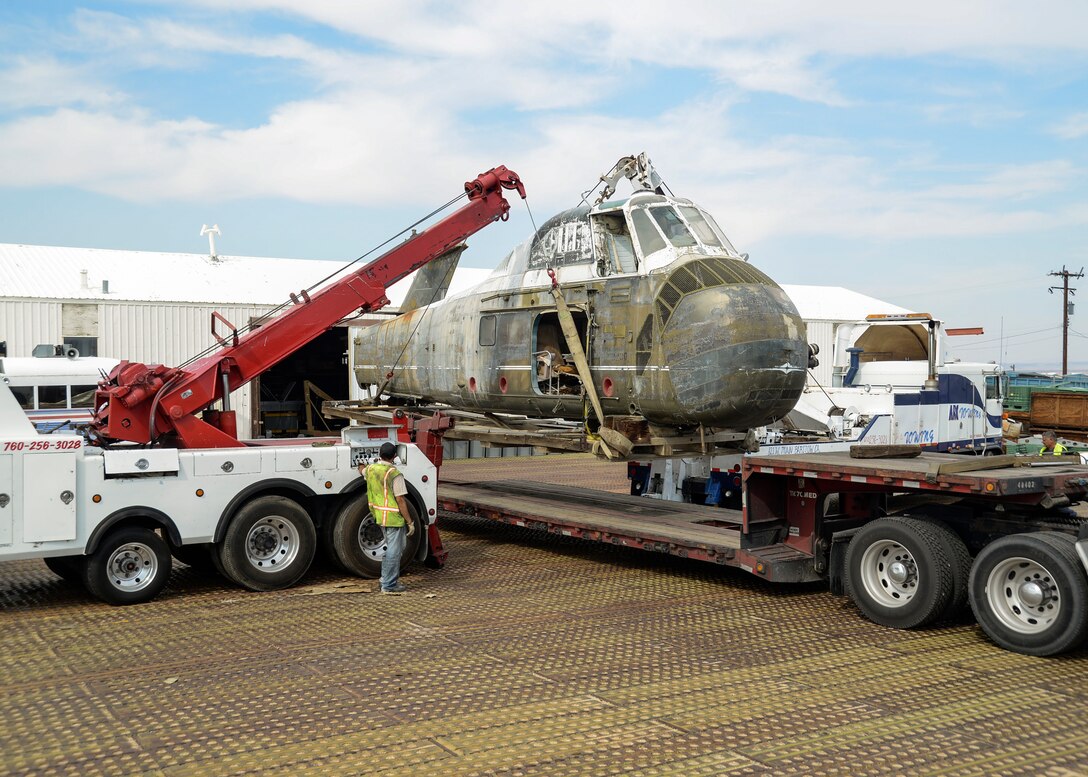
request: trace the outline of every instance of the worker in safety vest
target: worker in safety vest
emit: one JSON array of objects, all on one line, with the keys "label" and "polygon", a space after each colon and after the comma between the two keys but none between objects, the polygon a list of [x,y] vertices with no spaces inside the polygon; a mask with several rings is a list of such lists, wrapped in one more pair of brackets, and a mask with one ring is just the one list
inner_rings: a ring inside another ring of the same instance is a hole
[{"label": "worker in safety vest", "polygon": [[1043,445],[1038,455],[1042,456],[1047,455],[1051,455],[1058,456],[1063,455],[1066,450],[1064,446],[1058,443],[1055,432],[1047,430],[1043,432],[1041,436]]},{"label": "worker in safety vest", "polygon": [[381,565],[380,591],[384,594],[399,594],[408,589],[399,581],[401,559],[408,537],[414,533],[415,527],[406,499],[407,489],[403,476],[393,464],[397,451],[396,445],[390,442],[382,443],[379,453],[380,460],[368,465],[360,464],[359,471],[366,481],[368,502],[371,513],[382,530],[386,545],[386,552]]}]

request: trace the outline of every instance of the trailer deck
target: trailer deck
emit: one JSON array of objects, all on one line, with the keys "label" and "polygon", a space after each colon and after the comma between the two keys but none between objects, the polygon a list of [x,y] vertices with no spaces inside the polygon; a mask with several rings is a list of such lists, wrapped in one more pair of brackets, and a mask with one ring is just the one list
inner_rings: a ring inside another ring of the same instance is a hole
[{"label": "trailer deck", "polygon": [[483,517],[513,525],[544,529],[558,534],[721,563],[725,563],[740,546],[740,528],[744,520],[740,511],[619,494],[607,494],[599,490],[526,481],[494,481],[473,483],[453,480],[441,480],[438,502],[440,508],[451,513]]}]

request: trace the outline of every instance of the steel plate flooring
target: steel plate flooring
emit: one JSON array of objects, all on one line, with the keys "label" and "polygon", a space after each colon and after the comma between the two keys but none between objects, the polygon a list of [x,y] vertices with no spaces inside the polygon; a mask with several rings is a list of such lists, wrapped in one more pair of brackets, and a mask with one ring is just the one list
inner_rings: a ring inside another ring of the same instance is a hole
[{"label": "steel plate flooring", "polygon": [[[820,586],[772,586],[737,570],[471,519],[445,521],[443,534],[451,559],[443,571],[414,567],[406,577],[410,593],[390,598],[373,593],[373,582],[344,577],[317,563],[300,586],[284,591],[251,594],[178,565],[164,594],[149,604],[120,609],[94,602],[32,560],[0,564],[0,773],[7,775],[571,775],[1048,775],[1055,777],[1088,774],[1088,650],[1053,659],[1028,658],[993,647],[973,624],[962,622],[911,633],[881,628],[864,620],[846,599],[833,597]],[[626,490],[623,467],[574,455],[448,462],[446,473],[461,480],[531,479]]]}]

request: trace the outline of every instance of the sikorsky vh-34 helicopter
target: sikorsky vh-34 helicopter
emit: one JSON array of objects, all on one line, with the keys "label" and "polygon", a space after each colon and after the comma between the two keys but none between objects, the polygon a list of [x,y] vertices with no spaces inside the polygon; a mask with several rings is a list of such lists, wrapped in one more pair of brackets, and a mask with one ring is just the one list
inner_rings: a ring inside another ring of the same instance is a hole
[{"label": "sikorsky vh-34 helicopter", "polygon": [[[613,451],[626,455],[634,444],[652,439],[699,439],[703,445],[745,447],[751,430],[787,415],[799,398],[813,357],[798,310],[780,287],[735,249],[710,214],[691,201],[670,195],[645,154],[623,158],[601,180],[605,186],[593,205],[584,204],[555,215],[519,246],[478,286],[445,298],[459,250],[419,271],[398,318],[362,329],[354,341],[355,374],[359,383],[388,398],[448,405],[458,409],[546,418],[585,419]],[[635,189],[629,197],[615,197],[615,186],[626,177]]]}]

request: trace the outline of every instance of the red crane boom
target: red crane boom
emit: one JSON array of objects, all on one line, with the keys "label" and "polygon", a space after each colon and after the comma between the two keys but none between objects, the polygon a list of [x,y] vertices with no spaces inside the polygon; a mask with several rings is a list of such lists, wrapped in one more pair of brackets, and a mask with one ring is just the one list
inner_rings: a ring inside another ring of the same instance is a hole
[{"label": "red crane boom", "polygon": [[215,333],[215,319],[230,325],[219,313],[213,313],[213,334],[223,347],[181,368],[122,361],[96,393],[96,411],[89,429],[99,443],[119,442],[152,443],[169,434],[178,448],[240,447],[233,410],[205,410],[353,313],[377,310],[388,303],[386,288],[444,253],[495,220],[506,220],[510,207],[501,189],[515,189],[524,200],[526,193],[518,175],[500,165],[464,185],[469,203],[376,259],[313,294],[291,294],[293,305],[255,330],[242,335],[235,330],[223,338]]}]

